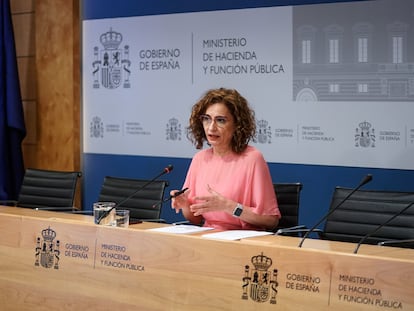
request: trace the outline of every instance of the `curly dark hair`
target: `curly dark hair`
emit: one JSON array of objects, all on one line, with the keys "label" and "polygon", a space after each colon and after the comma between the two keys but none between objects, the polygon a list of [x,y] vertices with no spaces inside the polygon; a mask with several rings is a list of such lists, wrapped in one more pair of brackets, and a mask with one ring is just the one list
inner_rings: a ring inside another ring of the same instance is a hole
[{"label": "curly dark hair", "polygon": [[240,154],[245,150],[250,140],[254,137],[256,130],[255,114],[244,97],[239,94],[239,92],[233,89],[220,88],[218,89],[212,89],[206,92],[202,98],[193,106],[187,130],[187,136],[192,143],[199,149],[203,148],[203,143],[207,140],[203,126],[200,120],[200,116],[204,114],[209,106],[218,103],[224,103],[234,118],[235,132],[232,139],[231,144],[233,152]]}]

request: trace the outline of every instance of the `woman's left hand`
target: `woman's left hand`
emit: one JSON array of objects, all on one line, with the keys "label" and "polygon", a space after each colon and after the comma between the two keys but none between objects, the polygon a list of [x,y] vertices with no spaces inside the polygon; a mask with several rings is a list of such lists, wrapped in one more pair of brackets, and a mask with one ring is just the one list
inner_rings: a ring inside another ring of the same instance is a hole
[{"label": "woman's left hand", "polygon": [[215,211],[223,211],[227,212],[231,214],[233,210],[236,203],[229,199],[225,197],[213,189],[207,184],[208,190],[211,195],[207,196],[198,196],[193,199],[197,202],[190,205],[190,209],[195,216],[203,215],[203,213]]}]

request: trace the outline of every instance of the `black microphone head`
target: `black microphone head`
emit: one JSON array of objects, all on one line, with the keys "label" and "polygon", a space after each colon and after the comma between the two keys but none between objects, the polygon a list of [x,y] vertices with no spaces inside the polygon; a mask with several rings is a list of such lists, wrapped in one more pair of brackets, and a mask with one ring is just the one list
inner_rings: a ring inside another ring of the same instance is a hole
[{"label": "black microphone head", "polygon": [[361,185],[364,185],[372,180],[373,178],[371,174],[367,174],[361,183]]},{"label": "black microphone head", "polygon": [[173,165],[169,164],[171,165],[169,165],[165,168],[164,169],[165,174],[166,173],[170,173],[173,169]]}]

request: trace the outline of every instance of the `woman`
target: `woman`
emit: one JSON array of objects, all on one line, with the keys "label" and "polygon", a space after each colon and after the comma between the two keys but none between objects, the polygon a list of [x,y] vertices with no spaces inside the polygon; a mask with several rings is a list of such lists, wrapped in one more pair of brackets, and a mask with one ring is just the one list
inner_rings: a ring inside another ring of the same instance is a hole
[{"label": "woman", "polygon": [[[208,91],[193,107],[190,119],[188,136],[197,149],[202,149],[205,141],[211,147],[200,151],[193,158],[186,177],[183,187],[190,189],[172,200],[172,207],[177,211],[182,210],[184,217],[192,223],[201,224],[223,230],[239,229],[262,230],[271,230],[277,226],[280,216],[269,170],[262,154],[252,146],[248,145],[256,130],[254,113],[245,99],[235,90],[221,88]],[[173,196],[178,190],[173,190],[169,193]]]}]

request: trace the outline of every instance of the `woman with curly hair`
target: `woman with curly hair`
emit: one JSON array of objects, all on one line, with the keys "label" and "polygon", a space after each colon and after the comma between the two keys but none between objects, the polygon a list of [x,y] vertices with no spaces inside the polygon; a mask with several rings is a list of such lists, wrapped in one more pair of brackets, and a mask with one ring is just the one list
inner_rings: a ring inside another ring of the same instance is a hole
[{"label": "woman with curly hair", "polygon": [[[193,106],[188,129],[188,137],[197,149],[202,149],[193,158],[183,186],[189,190],[172,199],[172,206],[177,212],[182,211],[185,218],[195,224],[200,224],[222,230],[242,229],[257,230],[271,230],[277,226],[280,215],[269,170],[262,153],[254,147],[249,145],[249,141],[254,137],[256,129],[254,112],[249,106],[248,101],[235,90],[231,89],[220,88],[207,91],[201,99]],[[205,141],[210,148],[203,149]],[[173,190],[169,193],[173,196],[178,190]]]}]

